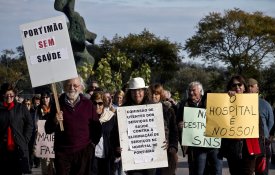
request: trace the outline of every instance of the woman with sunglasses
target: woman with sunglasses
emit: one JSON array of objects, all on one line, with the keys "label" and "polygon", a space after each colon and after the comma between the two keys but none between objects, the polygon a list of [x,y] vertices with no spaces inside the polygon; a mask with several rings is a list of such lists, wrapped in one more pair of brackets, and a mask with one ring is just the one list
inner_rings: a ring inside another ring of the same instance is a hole
[{"label": "woman with sunglasses", "polygon": [[113,112],[111,110],[107,110],[108,103],[105,95],[104,92],[100,91],[96,91],[92,94],[91,99],[93,104],[96,108],[96,112],[99,116],[99,120],[102,126],[102,135],[99,142],[95,147],[95,156],[92,165],[92,174],[95,175],[109,175],[113,174],[114,158],[114,139],[118,139],[118,136],[114,136],[114,128],[116,123],[116,119]]},{"label": "woman with sunglasses", "polygon": [[31,116],[28,110],[24,104],[18,103],[16,102],[15,98],[17,91],[10,83],[6,83],[1,86],[0,97],[0,159],[0,168],[1,174],[6,175],[12,174],[13,175],[20,175],[23,173],[31,173],[29,163],[29,154],[28,143],[31,137],[32,133],[33,125]]},{"label": "woman with sunglasses", "polygon": [[[220,154],[227,159],[228,164],[230,173],[232,175],[253,175],[255,170],[255,155],[250,155],[248,149],[248,145],[250,141],[249,139],[227,139],[223,138],[220,150]],[[237,76],[233,76],[230,80],[227,85],[227,90],[229,95],[233,97],[236,93],[239,94],[245,93],[247,92],[247,88],[245,80],[242,76],[238,75]]]}]

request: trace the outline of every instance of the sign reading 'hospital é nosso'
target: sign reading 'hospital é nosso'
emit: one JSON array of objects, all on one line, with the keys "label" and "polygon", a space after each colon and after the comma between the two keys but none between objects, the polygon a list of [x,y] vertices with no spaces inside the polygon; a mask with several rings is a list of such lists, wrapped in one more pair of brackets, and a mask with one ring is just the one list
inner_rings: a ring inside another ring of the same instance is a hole
[{"label": "sign reading 'hospital \u00e9 nosso'", "polygon": [[229,138],[259,138],[259,113],[258,98],[258,94],[237,94],[231,97],[226,93],[207,93],[206,124],[206,136],[210,137]]},{"label": "sign reading 'hospital \u00e9 nosso'", "polygon": [[77,73],[74,59],[67,27],[65,15],[61,16],[55,17],[37,21],[21,25],[20,30],[27,62],[28,68],[33,88],[34,87],[61,81],[72,78],[77,77]]}]

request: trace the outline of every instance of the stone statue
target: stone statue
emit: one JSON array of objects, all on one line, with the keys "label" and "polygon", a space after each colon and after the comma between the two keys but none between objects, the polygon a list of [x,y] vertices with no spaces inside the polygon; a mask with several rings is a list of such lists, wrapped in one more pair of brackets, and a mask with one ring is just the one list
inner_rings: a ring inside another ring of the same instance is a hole
[{"label": "stone statue", "polygon": [[94,45],[94,41],[97,35],[87,30],[84,19],[83,18],[79,13],[74,11],[75,1],[76,0],[55,0],[54,7],[57,11],[59,11],[64,12],[67,17],[69,21],[69,23],[68,28],[71,41],[71,43],[74,55],[76,64],[77,66],[82,64],[84,62],[94,64],[94,59],[92,55],[88,52],[86,46],[86,42],[88,42]]}]

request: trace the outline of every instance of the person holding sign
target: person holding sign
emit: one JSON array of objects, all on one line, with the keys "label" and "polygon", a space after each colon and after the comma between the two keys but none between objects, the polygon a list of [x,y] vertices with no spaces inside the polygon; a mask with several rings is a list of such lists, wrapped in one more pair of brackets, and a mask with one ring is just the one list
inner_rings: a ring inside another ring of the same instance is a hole
[{"label": "person holding sign", "polygon": [[[95,150],[95,157],[93,161],[93,165],[92,172],[93,175],[109,175],[113,174],[112,169],[114,165],[115,155],[114,157],[115,144],[119,142],[119,138],[115,131],[114,133],[114,128],[116,125],[117,120],[112,111],[105,108],[104,106],[109,106],[108,103],[107,97],[105,96],[104,92],[100,91],[102,92],[94,92],[91,97],[91,99],[96,108],[96,111],[99,116],[99,120],[102,126],[102,135],[98,144],[96,145]],[[118,140],[115,142],[114,139]]]},{"label": "person holding sign", "polygon": [[[218,175],[222,175],[222,162],[223,161],[218,158],[219,149],[215,148],[209,148],[189,146],[186,152],[187,152],[188,156],[189,174],[192,175],[198,175],[209,174],[207,173]],[[184,115],[184,107],[205,108],[206,104],[205,105],[206,100],[204,97],[204,92],[203,87],[201,83],[197,81],[193,81],[195,82],[191,82],[188,86],[188,98],[186,101],[184,100],[180,102],[178,111],[177,112],[177,119],[178,127],[180,135],[179,140],[180,138],[180,143],[182,143],[182,130],[184,122],[183,123],[184,119],[183,113]],[[183,148],[183,152],[185,151]]]},{"label": "person holding sign", "polygon": [[150,100],[154,103],[162,103],[163,109],[163,114],[165,127],[165,131],[166,141],[167,139],[169,144],[167,152],[168,158],[168,167],[164,168],[160,168],[160,169],[156,171],[159,171],[161,175],[174,175],[176,171],[178,156],[177,158],[178,144],[178,134],[175,113],[170,102],[166,100],[164,93],[164,90],[161,84],[155,83],[157,84],[150,85],[148,89],[148,95]]},{"label": "person holding sign", "polygon": [[[220,150],[220,155],[223,157],[227,158],[229,169],[231,175],[253,175],[255,170],[255,161],[256,163],[255,155],[260,153],[259,143],[257,138],[253,139],[243,139],[239,138],[233,139],[223,138]],[[227,85],[227,89],[229,96],[233,97],[236,93],[241,94],[247,92],[247,86],[245,80],[242,76],[238,75],[236,75],[231,78]]]},{"label": "person holding sign", "polygon": [[[145,84],[144,79],[140,77],[135,77],[137,78],[132,78],[129,82],[129,86],[125,96],[125,102],[123,106],[127,106],[142,105],[151,103],[149,101],[148,95],[146,89],[147,91],[148,86],[145,86]],[[127,171],[127,175],[155,175],[156,169],[154,168],[150,169],[146,169],[136,170]],[[169,145],[165,144],[165,145],[166,150],[168,146]]]},{"label": "person holding sign", "polygon": [[[55,133],[54,147],[55,155],[55,162],[56,174],[61,175],[65,175],[69,174],[74,175],[80,174],[85,175],[89,175],[90,172],[91,158],[94,154],[94,146],[98,143],[101,136],[101,125],[99,121],[94,107],[89,99],[85,98],[81,92],[83,91],[83,87],[81,83],[81,77],[74,78],[64,81],[63,86],[65,93],[60,96],[59,100],[60,108],[61,112],[57,113],[55,108],[51,109],[51,111],[45,124],[45,130],[47,134]],[[60,121],[63,121],[64,131],[61,131],[59,125]]]},{"label": "person holding sign", "polygon": [[33,128],[33,124],[32,119],[30,113],[25,105],[20,103],[16,102],[15,98],[17,90],[12,85],[8,83],[4,83],[1,87],[0,95],[0,126],[1,130],[0,135],[0,168],[1,174],[8,175],[20,175],[23,173],[31,173],[29,162],[29,153],[28,144],[32,135]]}]

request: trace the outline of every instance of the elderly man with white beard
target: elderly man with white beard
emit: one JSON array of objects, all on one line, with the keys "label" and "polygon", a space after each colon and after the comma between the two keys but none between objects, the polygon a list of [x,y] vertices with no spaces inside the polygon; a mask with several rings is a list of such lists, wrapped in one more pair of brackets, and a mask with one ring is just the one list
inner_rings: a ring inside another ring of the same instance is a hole
[{"label": "elderly man with white beard", "polygon": [[[65,92],[59,98],[60,110],[59,114],[56,109],[51,110],[51,111],[45,125],[45,130],[47,134],[55,133],[54,147],[55,155],[55,160],[56,174],[61,175],[69,174],[74,175],[79,174],[88,175],[90,171],[91,158],[94,154],[94,146],[98,143],[101,136],[101,125],[99,121],[97,116],[96,111],[90,100],[83,96],[83,86],[81,82],[81,77],[74,78],[64,81],[63,86]],[[61,131],[59,124],[63,120],[64,131]]]}]

